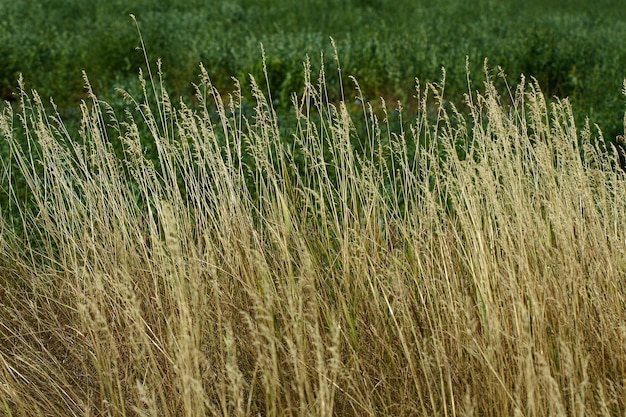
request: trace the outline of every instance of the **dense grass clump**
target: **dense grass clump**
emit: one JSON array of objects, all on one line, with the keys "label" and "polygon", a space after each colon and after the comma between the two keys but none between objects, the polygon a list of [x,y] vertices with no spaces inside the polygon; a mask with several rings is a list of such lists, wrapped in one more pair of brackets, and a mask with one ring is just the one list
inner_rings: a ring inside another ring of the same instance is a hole
[{"label": "dense grass clump", "polygon": [[[577,127],[567,99],[548,105],[537,83],[523,80],[502,99],[488,76],[481,94],[470,89],[461,112],[443,98],[444,83],[416,86],[415,122],[396,103],[365,104],[360,122],[350,116],[354,98],[329,99],[329,88],[344,90],[344,81],[329,87],[323,69],[314,78],[307,63],[301,92],[293,97],[288,141],[269,98],[253,79],[249,95],[255,99],[252,112],[243,108],[242,88],[221,96],[203,70],[194,106],[172,102],[158,81],[143,81],[143,97],[133,97],[136,113],[121,114],[91,93],[81,108],[80,134],[69,134],[60,119],[47,113],[37,95],[21,92],[17,109],[6,105],[0,119],[0,130],[11,156],[3,160],[1,178],[7,200],[0,223],[0,411],[9,416],[199,416],[212,415],[235,416],[437,416],[614,416],[626,409],[626,205],[626,178],[588,126]],[[16,194],[13,170],[18,171],[29,192]],[[155,160],[144,154],[144,143],[151,140],[156,150]],[[15,132],[25,130],[25,144]]]}]

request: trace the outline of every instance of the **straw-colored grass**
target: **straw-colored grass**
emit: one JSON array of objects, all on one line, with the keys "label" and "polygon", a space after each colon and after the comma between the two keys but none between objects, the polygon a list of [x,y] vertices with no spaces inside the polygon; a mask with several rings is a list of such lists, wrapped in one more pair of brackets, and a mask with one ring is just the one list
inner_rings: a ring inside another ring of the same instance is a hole
[{"label": "straw-colored grass", "polygon": [[[418,118],[393,131],[386,119],[410,116],[391,112],[384,102],[362,109],[368,135],[357,138],[350,114],[353,99],[331,103],[322,71],[313,81],[307,64],[305,90],[294,98],[295,129],[286,137],[262,89],[251,83],[256,105],[253,116],[245,116],[239,89],[224,97],[214,89],[205,71],[198,87],[198,106],[172,103],[157,81],[136,104],[143,118],[119,115],[94,96],[82,106],[83,122],[79,137],[68,134],[61,122],[48,115],[36,94],[22,93],[17,115],[7,105],[0,119],[2,135],[11,148],[12,161],[3,161],[4,170],[17,166],[30,190],[28,204],[16,197],[4,211],[0,225],[0,391],[0,415],[15,416],[623,416],[626,409],[626,182],[624,174],[598,147],[589,127],[576,127],[566,99],[549,106],[537,85],[523,81],[502,100],[491,82],[481,92],[468,92],[466,118],[443,98],[443,86],[416,87]],[[159,161],[147,161],[141,147],[147,139],[157,144]],[[29,142],[20,144],[15,125],[23,125]],[[113,141],[123,142],[124,158],[115,155]]]}]

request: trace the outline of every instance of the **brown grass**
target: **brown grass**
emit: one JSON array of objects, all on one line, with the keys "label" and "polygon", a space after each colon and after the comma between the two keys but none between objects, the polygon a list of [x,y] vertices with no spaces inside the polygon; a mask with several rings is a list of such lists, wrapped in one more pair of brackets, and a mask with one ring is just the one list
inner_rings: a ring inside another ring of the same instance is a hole
[{"label": "brown grass", "polygon": [[[278,119],[256,82],[251,87],[257,102],[253,118],[243,115],[240,89],[224,104],[205,72],[198,88],[199,106],[174,105],[158,84],[136,104],[144,118],[121,117],[94,96],[83,107],[82,137],[71,137],[34,95],[21,94],[21,114],[6,106],[0,120],[1,133],[11,146],[13,162],[26,177],[35,211],[15,200],[11,209],[20,210],[24,235],[18,234],[5,215],[0,225],[0,335],[0,413],[9,416],[549,416],[622,416],[626,407],[626,183],[623,173],[597,149],[590,127],[577,128],[566,99],[549,107],[537,84],[521,81],[505,105],[490,82],[482,93],[468,92],[466,119],[443,99],[443,86],[417,87],[418,119],[398,131],[387,130],[387,104],[362,114],[369,126],[364,155],[356,151],[353,123],[344,102],[328,103],[323,71],[313,82],[307,65],[305,91],[294,99],[295,128],[290,138],[280,137]],[[144,157],[141,141],[153,140],[160,154],[156,165]],[[15,119],[28,132],[29,144],[20,147],[13,125]],[[111,142],[118,139],[124,144],[125,158],[116,158]],[[459,158],[456,147],[465,146],[468,158]]]}]

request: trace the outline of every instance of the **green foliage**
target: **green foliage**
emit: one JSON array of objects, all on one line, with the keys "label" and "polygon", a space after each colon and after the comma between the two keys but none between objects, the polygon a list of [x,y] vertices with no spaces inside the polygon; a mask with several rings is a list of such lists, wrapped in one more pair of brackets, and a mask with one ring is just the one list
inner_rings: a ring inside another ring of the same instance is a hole
[{"label": "green foliage", "polygon": [[466,55],[478,70],[487,56],[493,67],[500,66],[515,79],[520,73],[536,77],[548,95],[571,96],[580,114],[589,114],[606,129],[612,131],[618,128],[622,103],[609,95],[618,90],[625,75],[626,56],[620,43],[626,36],[625,6],[599,2],[591,11],[586,2],[568,2],[567,9],[554,2],[530,2],[522,9],[518,5],[484,0],[470,3],[453,0],[434,2],[400,0],[395,2],[341,0],[329,1],[268,1],[252,0],[205,2],[92,1],[76,0],[60,3],[51,1],[13,2],[1,0],[0,8],[4,20],[0,25],[0,94],[10,100],[19,73],[24,73],[27,83],[46,97],[52,94],[62,109],[76,104],[76,98],[84,97],[79,73],[86,70],[96,90],[107,92],[117,79],[133,75],[144,63],[135,27],[127,15],[137,15],[150,57],[163,59],[170,91],[175,95],[191,95],[190,81],[197,79],[199,62],[203,62],[218,87],[231,87],[230,76],[260,75],[260,43],[266,46],[272,89],[288,109],[290,93],[298,88],[304,55],[318,56],[320,51],[330,52],[329,36],[335,37],[343,63],[344,72],[357,77],[373,99],[379,95],[411,97],[413,77],[425,80],[438,80],[441,66],[457,70],[448,77],[449,92],[466,92],[465,75],[462,70]]}]

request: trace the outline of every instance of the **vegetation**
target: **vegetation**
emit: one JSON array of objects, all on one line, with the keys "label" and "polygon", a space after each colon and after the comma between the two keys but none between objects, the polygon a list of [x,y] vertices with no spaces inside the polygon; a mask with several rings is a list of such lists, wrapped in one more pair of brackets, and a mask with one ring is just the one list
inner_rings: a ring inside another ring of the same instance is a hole
[{"label": "vegetation", "polygon": [[[323,69],[313,75],[307,63],[301,92],[293,100],[290,140],[285,142],[273,101],[253,79],[249,94],[237,86],[229,96],[218,93],[204,70],[196,91],[196,106],[170,100],[162,84],[149,78],[140,97],[129,97],[139,116],[117,112],[87,89],[90,99],[81,108],[80,133],[73,137],[57,117],[48,114],[38,96],[20,92],[17,113],[7,105],[0,118],[0,128],[11,153],[11,163],[4,161],[3,174],[11,206],[2,206],[0,232],[0,411],[9,416],[53,415],[118,416],[331,416],[502,416],[617,416],[626,408],[626,300],[625,285],[626,177],[603,148],[604,140],[587,125],[577,126],[567,99],[548,104],[537,83],[524,81],[501,96],[489,76],[481,94],[469,89],[462,112],[444,99],[444,81],[415,88],[417,119],[407,122],[403,109],[383,101],[373,107],[364,103],[360,121],[348,111],[354,99],[333,99],[329,89],[348,90],[338,71],[338,85],[329,84]],[[9,168],[20,170],[28,189],[28,200],[18,199]],[[156,162],[142,152],[143,130],[157,149]],[[245,95],[255,99],[252,112],[245,108]],[[26,142],[15,131],[21,122]],[[4,213],[17,210],[19,222]]]},{"label": "vegetation", "polygon": [[290,94],[302,88],[302,61],[304,56],[318,57],[321,50],[332,57],[329,35],[336,40],[345,74],[356,76],[363,84],[365,98],[376,102],[381,95],[393,103],[397,98],[409,103],[415,76],[423,81],[439,81],[442,66],[450,71],[447,86],[447,99],[460,104],[467,89],[464,71],[465,57],[469,56],[476,89],[481,87],[483,59],[488,56],[492,68],[499,66],[516,79],[522,73],[536,78],[549,100],[554,96],[571,98],[578,124],[583,124],[587,116],[601,127],[610,140],[622,131],[623,101],[619,94],[626,64],[623,41],[626,37],[626,4],[607,0],[585,1],[532,0],[523,2],[480,0],[469,2],[457,0],[426,1],[398,0],[393,2],[377,0],[280,0],[164,1],[84,0],[20,2],[1,0],[0,5],[0,93],[3,99],[16,100],[16,79],[23,73],[27,87],[37,89],[46,103],[53,96],[66,123],[78,122],[77,101],[85,96],[81,80],[81,70],[87,71],[97,95],[115,106],[123,105],[114,89],[120,87],[138,92],[136,71],[145,64],[135,29],[127,15],[134,14],[139,20],[150,56],[163,58],[168,91],[175,97],[192,98],[193,94],[189,81],[198,78],[198,63],[204,63],[215,85],[223,91],[232,89],[231,75],[246,83],[248,73],[261,80],[260,43],[267,49],[267,66],[278,113],[291,111]]},{"label": "vegetation", "polygon": [[[559,2],[525,1],[523,6],[500,2],[335,0],[320,2],[246,0],[213,2],[127,1],[0,2],[0,93],[6,101],[0,111],[0,415],[15,416],[507,416],[618,416],[626,407],[626,171],[625,72],[626,6],[604,0]],[[127,15],[137,15],[141,36]],[[152,67],[148,55],[163,58]]]}]

